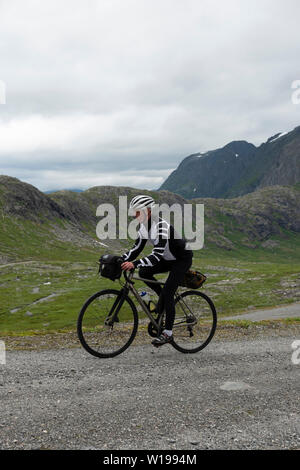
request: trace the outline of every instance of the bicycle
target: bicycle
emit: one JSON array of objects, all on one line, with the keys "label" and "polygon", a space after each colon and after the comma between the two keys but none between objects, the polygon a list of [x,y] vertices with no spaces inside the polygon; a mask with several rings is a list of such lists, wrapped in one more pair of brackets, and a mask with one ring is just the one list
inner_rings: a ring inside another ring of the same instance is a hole
[{"label": "bicycle", "polygon": [[[137,308],[129,295],[131,292],[150,321],[147,328],[150,337],[157,337],[163,331],[165,313],[164,311],[154,316],[135,288],[133,279],[165,285],[164,281],[150,281],[134,275],[134,271],[130,271],[129,275],[123,271],[126,282],[120,290],[112,289],[105,289],[94,294],[84,303],[79,314],[77,324],[77,332],[80,341],[85,350],[94,356],[101,358],[112,358],[125,351],[133,341],[137,333],[139,320]],[[201,292],[189,290],[182,292],[175,291],[175,319],[173,327],[173,340],[169,343],[177,350],[183,353],[197,353],[208,345],[215,333],[217,322],[217,316],[215,307],[212,301],[208,296]]]}]

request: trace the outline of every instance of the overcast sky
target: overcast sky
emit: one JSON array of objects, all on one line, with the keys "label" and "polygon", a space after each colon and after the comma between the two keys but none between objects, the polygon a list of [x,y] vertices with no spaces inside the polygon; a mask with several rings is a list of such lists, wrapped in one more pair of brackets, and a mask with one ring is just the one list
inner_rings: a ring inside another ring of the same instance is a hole
[{"label": "overcast sky", "polygon": [[0,80],[6,85],[6,104],[0,104],[0,174],[14,176],[43,190],[88,187],[106,184],[152,189],[157,188],[186,155],[218,148],[233,140],[247,140],[258,146],[274,134],[292,129],[300,124],[300,105],[291,103],[292,82],[300,79],[299,59],[300,55],[300,0],[62,0],[0,0]]}]

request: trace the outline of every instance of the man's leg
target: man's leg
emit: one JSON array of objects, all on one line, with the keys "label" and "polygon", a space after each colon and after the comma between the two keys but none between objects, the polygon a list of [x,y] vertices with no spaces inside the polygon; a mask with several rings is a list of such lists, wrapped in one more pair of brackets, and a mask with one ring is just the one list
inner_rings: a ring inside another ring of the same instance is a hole
[{"label": "man's leg", "polygon": [[[139,270],[139,276],[145,279],[156,281],[154,274],[160,274],[158,273],[168,272],[170,268],[169,262],[165,261],[166,260],[162,260],[154,266],[152,267],[141,267]],[[162,290],[161,284],[157,284],[145,281],[145,284],[148,286],[160,297]]]},{"label": "man's leg", "polygon": [[183,280],[185,272],[191,267],[192,263],[192,255],[191,257],[183,260],[178,260],[174,261],[168,278],[163,288],[162,293],[164,300],[165,307],[166,311],[166,318],[165,329],[162,335],[153,341],[152,344],[156,346],[159,346],[169,342],[172,335],[172,330],[175,317],[175,307],[174,296],[177,289],[180,284]]},{"label": "man's leg", "polygon": [[193,261],[188,259],[186,260],[177,260],[174,264],[170,272],[169,276],[163,289],[163,293],[165,301],[166,315],[166,330],[172,330],[173,325],[175,317],[175,309],[174,296],[177,289],[180,284],[183,280],[185,272],[189,269]]}]

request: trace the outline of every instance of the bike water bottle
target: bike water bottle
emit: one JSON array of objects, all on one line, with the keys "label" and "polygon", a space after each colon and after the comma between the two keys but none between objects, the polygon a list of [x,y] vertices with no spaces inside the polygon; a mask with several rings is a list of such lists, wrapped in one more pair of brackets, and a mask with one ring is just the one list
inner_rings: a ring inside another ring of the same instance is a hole
[{"label": "bike water bottle", "polygon": [[142,291],[140,295],[140,296],[145,303],[148,303],[146,302],[150,301],[150,297],[148,293],[146,291]]}]

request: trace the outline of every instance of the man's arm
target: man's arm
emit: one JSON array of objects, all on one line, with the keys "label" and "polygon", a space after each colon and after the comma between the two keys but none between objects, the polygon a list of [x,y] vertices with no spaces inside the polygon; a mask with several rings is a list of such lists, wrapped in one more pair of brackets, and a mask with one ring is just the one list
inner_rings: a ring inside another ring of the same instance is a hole
[{"label": "man's arm", "polygon": [[135,267],[151,267],[155,265],[162,259],[163,255],[168,239],[169,229],[169,225],[166,221],[162,221],[157,224],[158,232],[157,234],[158,238],[158,244],[154,248],[149,256],[139,259],[133,262]]},{"label": "man's arm", "polygon": [[147,239],[143,238],[139,230],[137,239],[135,241],[134,245],[129,251],[122,255],[122,257],[124,261],[131,261],[135,259],[141,253],[145,246],[147,241]]}]

